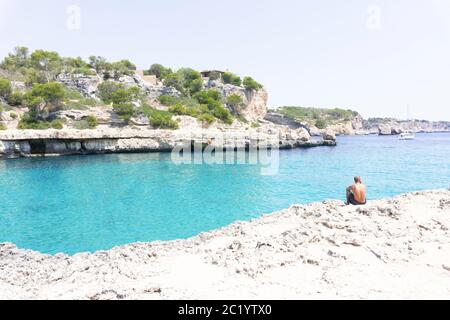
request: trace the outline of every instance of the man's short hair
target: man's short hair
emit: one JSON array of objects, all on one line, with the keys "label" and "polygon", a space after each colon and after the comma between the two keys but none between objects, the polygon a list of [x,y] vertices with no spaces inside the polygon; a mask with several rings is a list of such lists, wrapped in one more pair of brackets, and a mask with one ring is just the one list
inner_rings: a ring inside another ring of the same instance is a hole
[{"label": "man's short hair", "polygon": [[355,176],[354,179],[355,183],[359,183],[357,182],[361,183],[362,182],[362,178],[359,176]]}]

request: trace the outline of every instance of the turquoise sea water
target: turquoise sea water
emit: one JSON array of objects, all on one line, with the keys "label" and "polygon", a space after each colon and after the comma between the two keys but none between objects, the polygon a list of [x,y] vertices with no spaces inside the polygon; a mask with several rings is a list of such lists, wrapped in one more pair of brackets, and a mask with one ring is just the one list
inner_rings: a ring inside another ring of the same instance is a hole
[{"label": "turquoise sea water", "polygon": [[418,134],[416,141],[398,141],[396,137],[341,137],[337,148],[326,147],[302,150],[281,151],[279,173],[273,176],[263,176],[259,165],[208,165],[189,164],[177,165],[171,161],[171,154],[127,154],[24,159],[0,161],[0,242],[12,242],[23,248],[49,253],[63,252],[69,254],[106,249],[137,241],[169,240],[188,237],[229,224],[238,220],[246,220],[287,207],[295,203],[306,203],[328,199],[344,199],[346,186],[350,184],[354,175],[361,175],[367,185],[370,199],[386,197],[406,192],[450,186],[450,134]]}]

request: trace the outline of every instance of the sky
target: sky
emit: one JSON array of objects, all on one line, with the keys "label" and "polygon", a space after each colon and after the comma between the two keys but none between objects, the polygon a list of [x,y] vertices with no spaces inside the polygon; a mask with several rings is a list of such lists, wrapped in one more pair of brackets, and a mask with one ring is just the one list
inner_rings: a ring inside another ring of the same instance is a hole
[{"label": "sky", "polygon": [[376,116],[406,118],[408,104],[411,118],[434,120],[450,120],[450,0],[275,0],[232,0],[222,1],[200,0],[135,0],[131,1],[111,0],[42,0],[38,1],[20,0],[0,0],[0,56],[4,57],[16,46],[57,51],[64,56],[81,56],[100,55],[112,60],[129,59],[141,69],[157,62],[174,68],[189,67],[200,70],[213,69],[230,70],[242,76],[250,75],[265,86],[269,93],[269,106],[337,107],[356,110],[366,117]]}]

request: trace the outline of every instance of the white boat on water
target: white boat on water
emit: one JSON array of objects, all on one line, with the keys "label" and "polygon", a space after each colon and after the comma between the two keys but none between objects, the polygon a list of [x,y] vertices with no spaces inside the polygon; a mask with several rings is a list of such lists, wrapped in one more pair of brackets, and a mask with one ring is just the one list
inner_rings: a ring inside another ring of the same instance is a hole
[{"label": "white boat on water", "polygon": [[411,132],[404,132],[406,133],[401,133],[399,137],[399,140],[414,140],[415,138],[415,134]]}]

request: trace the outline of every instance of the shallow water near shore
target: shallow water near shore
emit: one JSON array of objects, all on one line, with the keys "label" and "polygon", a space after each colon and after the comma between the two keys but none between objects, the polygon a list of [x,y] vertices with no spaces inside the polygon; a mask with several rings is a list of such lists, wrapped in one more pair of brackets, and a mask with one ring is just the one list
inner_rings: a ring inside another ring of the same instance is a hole
[{"label": "shallow water near shore", "polygon": [[54,254],[60,252],[68,254],[108,249],[116,246],[138,241],[170,240],[189,237],[242,220],[247,220],[288,207],[296,203],[306,203],[328,199],[344,199],[346,187],[355,175],[361,175],[368,187],[368,199],[376,199],[413,191],[450,187],[450,134],[437,134],[418,134],[415,141],[398,141],[397,137],[362,136],[358,137],[339,137],[338,146],[280,151],[279,172],[274,176],[261,175],[261,165],[241,164],[177,164],[171,161],[171,154],[126,154],[23,159],[0,161],[0,242],[12,242],[23,248]]}]

